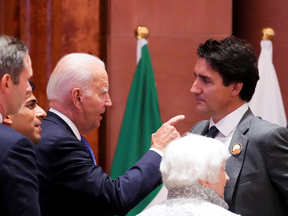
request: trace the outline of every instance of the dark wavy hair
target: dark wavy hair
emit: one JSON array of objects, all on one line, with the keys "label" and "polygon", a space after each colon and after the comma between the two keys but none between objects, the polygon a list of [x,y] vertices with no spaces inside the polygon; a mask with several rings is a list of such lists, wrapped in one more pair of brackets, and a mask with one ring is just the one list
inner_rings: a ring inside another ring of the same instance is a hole
[{"label": "dark wavy hair", "polygon": [[211,39],[207,40],[204,44],[200,44],[197,50],[197,53],[200,58],[204,58],[210,65],[212,70],[216,71],[220,74],[223,79],[223,84],[227,86],[233,83],[243,83],[243,86],[239,95],[242,100],[249,102],[254,94],[257,82],[259,79],[258,64],[257,59],[255,55],[251,45],[245,40],[240,39],[234,36],[230,36],[220,41],[218,41]]}]

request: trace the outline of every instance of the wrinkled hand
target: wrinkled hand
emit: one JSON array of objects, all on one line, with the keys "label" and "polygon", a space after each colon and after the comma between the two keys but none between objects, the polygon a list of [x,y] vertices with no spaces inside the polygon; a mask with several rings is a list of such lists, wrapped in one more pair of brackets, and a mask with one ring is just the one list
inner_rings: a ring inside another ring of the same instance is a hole
[{"label": "wrinkled hand", "polygon": [[153,133],[151,137],[152,143],[151,147],[154,148],[155,148],[163,152],[164,152],[169,143],[173,140],[181,136],[174,126],[177,123],[185,118],[185,116],[183,115],[179,115],[172,118],[161,126],[155,133]]}]

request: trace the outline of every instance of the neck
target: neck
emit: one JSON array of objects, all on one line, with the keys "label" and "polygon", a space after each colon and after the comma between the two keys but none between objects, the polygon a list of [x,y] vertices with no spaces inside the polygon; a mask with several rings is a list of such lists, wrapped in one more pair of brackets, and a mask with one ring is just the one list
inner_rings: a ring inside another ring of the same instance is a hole
[{"label": "neck", "polygon": [[215,115],[211,115],[212,118],[215,124],[225,117],[226,116],[228,115],[240,107],[244,104],[246,103],[246,101],[242,101],[241,99],[241,102],[234,104],[233,104],[225,109],[224,111],[223,109],[221,113],[217,112]]}]

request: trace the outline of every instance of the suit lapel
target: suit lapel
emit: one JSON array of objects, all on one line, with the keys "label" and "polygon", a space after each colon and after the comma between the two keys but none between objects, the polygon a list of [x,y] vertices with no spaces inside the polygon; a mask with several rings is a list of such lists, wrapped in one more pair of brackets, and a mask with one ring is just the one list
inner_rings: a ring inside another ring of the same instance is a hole
[{"label": "suit lapel", "polygon": [[210,120],[209,122],[209,120],[205,120],[200,122],[199,122],[193,126],[191,130],[190,129],[190,133],[201,135],[205,136],[207,134],[209,127]]},{"label": "suit lapel", "polygon": [[[244,158],[245,160],[246,151],[248,144],[249,138],[245,135],[249,129],[249,125],[251,120],[254,116],[249,108],[248,110],[244,115],[240,121],[235,131],[230,144],[229,147],[229,151],[231,155],[228,159],[226,165],[226,171],[230,179],[226,184],[224,194],[225,200],[229,206],[229,210],[233,212],[233,196],[236,184],[238,181],[239,175],[243,166]],[[241,154],[235,155],[232,154],[232,149],[234,145],[239,145],[239,143],[242,147],[242,149],[240,153]]]}]

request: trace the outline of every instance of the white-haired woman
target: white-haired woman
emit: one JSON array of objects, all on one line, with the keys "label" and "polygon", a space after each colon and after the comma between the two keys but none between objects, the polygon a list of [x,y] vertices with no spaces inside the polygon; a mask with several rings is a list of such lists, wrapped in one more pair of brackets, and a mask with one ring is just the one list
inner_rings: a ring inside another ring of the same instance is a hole
[{"label": "white-haired woman", "polygon": [[180,215],[205,216],[232,216],[237,214],[228,211],[228,206],[223,197],[225,185],[229,178],[225,171],[225,164],[229,155],[228,151],[220,141],[202,136],[188,133],[183,137],[171,142],[165,151],[160,167],[160,170],[162,174],[163,183],[169,191],[167,200],[146,210],[139,214],[139,216],[151,216],[155,215],[159,216],[163,215],[167,216],[171,215],[176,216]]}]

